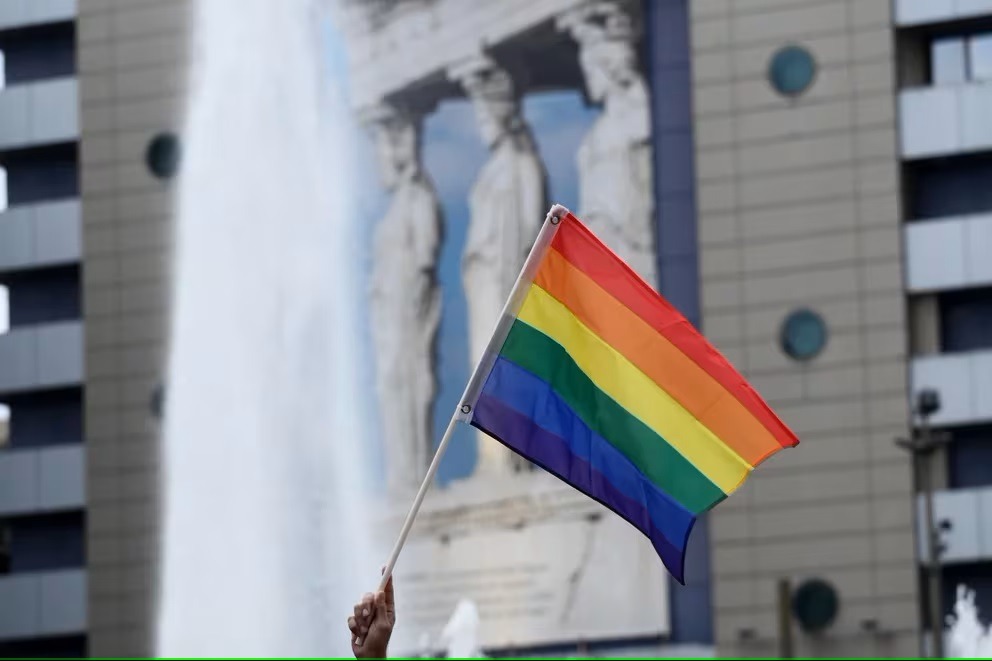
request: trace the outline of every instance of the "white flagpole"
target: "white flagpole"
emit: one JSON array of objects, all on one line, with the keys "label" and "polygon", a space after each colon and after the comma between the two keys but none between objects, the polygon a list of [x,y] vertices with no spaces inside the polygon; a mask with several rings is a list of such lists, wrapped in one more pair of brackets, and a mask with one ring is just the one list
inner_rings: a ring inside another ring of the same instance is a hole
[{"label": "white flagpole", "polygon": [[457,422],[470,420],[472,411],[483,385],[483,378],[488,375],[522,302],[527,286],[531,283],[541,260],[552,240],[561,219],[570,212],[562,205],[555,204],[549,211],[544,223],[503,307],[491,338],[481,359],[474,369],[461,399],[449,422],[396,541],[382,575],[378,590],[383,591],[391,575],[427,492],[435,477],[442,457],[453,434]]}]

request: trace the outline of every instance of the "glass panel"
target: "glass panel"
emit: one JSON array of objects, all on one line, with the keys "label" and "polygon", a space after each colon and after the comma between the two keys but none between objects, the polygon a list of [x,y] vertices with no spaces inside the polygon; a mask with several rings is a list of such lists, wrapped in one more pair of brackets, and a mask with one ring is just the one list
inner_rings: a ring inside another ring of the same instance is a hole
[{"label": "glass panel", "polygon": [[9,442],[10,428],[10,408],[5,404],[0,404],[0,448],[4,447]]},{"label": "glass panel", "polygon": [[7,184],[7,171],[5,167],[0,166],[0,212],[6,211],[8,207]]},{"label": "glass panel", "polygon": [[8,288],[4,285],[0,285],[0,335],[1,335],[9,331],[9,295]]},{"label": "glass panel", "polygon": [[988,330],[992,325],[992,288],[976,288],[952,292],[946,292],[939,295],[940,307],[942,352],[953,352],[974,351],[992,348],[992,334]]},{"label": "glass panel", "polygon": [[777,51],[770,62],[768,75],[773,86],[779,93],[789,96],[796,96],[806,90],[813,81],[816,70],[816,65],[811,54],[804,48],[797,46],[788,46]]},{"label": "glass panel", "polygon": [[821,352],[827,341],[827,329],[825,323],[820,315],[810,310],[799,310],[790,314],[784,322],[781,332],[781,345],[784,352],[791,357],[798,360],[808,360],[813,358]]},{"label": "glass panel", "polygon": [[969,41],[970,77],[973,80],[992,80],[992,32],[971,37]]},{"label": "glass panel", "polygon": [[992,463],[992,425],[970,427],[961,427],[952,431],[952,441],[948,446],[949,487],[954,488],[970,488],[983,487],[992,485],[992,471],[988,470]]},{"label": "glass panel", "polygon": [[960,37],[933,40],[931,47],[931,83],[936,85],[954,84],[964,82],[966,78],[964,39]]}]

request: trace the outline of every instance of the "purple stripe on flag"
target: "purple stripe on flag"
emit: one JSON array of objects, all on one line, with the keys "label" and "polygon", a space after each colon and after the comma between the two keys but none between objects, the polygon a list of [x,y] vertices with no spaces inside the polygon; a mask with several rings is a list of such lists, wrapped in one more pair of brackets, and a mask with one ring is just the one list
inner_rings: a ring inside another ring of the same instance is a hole
[{"label": "purple stripe on flag", "polygon": [[[684,584],[684,558],[686,542],[695,517],[666,498],[667,506],[681,511],[669,510],[666,517],[669,528],[673,526],[682,533],[677,539],[670,539],[654,524],[652,513],[644,502],[640,502],[623,493],[606,478],[600,467],[596,467],[569,447],[576,439],[567,439],[547,431],[534,419],[512,408],[495,396],[487,385],[475,408],[472,424],[496,438],[512,449],[612,510],[637,528],[649,538],[666,567],[679,582]],[[624,476],[625,482],[635,478],[647,482],[631,464],[628,470],[637,473]],[[627,469],[611,461],[608,472],[615,473]],[[607,443],[602,438],[594,437],[592,442]],[[665,513],[654,512],[655,516]]]}]

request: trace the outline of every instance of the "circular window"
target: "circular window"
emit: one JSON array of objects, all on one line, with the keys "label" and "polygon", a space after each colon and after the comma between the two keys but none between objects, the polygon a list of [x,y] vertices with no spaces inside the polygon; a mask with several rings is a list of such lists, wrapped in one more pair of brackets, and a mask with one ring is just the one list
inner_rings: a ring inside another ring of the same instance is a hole
[{"label": "circular window", "polygon": [[793,613],[803,630],[812,633],[822,631],[832,624],[839,610],[839,600],[836,590],[828,583],[820,579],[811,579],[801,584],[794,593],[792,603]]},{"label": "circular window", "polygon": [[781,94],[787,96],[797,96],[802,93],[812,84],[816,71],[816,64],[810,52],[804,48],[795,45],[791,45],[780,49],[773,56],[769,64],[768,77],[773,87]]},{"label": "circular window", "polygon": [[813,358],[821,352],[827,341],[827,330],[826,325],[821,316],[811,310],[800,310],[790,314],[786,319],[782,327],[781,336],[781,342],[783,351],[792,358],[799,360],[808,360]]},{"label": "circular window", "polygon": [[161,179],[168,179],[173,177],[178,169],[180,158],[180,146],[178,138],[170,133],[158,134],[149,144],[146,153],[146,164],[150,171],[157,177]]},{"label": "circular window", "polygon": [[150,398],[149,405],[150,410],[153,416],[157,420],[161,420],[164,412],[166,395],[165,386],[162,384],[158,384],[153,390]]}]

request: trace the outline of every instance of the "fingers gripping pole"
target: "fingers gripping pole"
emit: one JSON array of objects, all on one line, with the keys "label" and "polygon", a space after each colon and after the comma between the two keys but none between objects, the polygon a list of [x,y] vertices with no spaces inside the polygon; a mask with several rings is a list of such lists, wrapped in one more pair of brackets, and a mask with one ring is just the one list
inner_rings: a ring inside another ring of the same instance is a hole
[{"label": "fingers gripping pole", "polygon": [[533,278],[540,260],[548,248],[561,219],[569,213],[567,208],[557,204],[551,208],[501,312],[488,347],[471,375],[463,395],[441,439],[434,456],[403,525],[384,569],[378,589],[383,592],[390,577],[428,490],[433,482],[443,455],[459,420],[470,421],[473,407],[483,384],[482,380],[488,373],[509,328],[508,322],[515,316],[523,294]]}]

